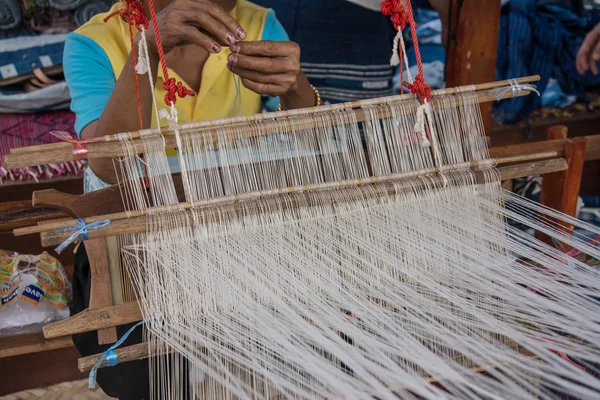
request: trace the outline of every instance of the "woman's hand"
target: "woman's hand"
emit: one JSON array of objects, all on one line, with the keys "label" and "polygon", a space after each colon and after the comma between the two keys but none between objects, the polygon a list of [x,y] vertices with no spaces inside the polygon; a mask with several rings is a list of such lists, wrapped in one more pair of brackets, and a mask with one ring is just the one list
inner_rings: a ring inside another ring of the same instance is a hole
[{"label": "woman's hand", "polygon": [[598,75],[599,72],[597,64],[600,59],[600,24],[598,24],[586,37],[576,57],[576,65],[578,73],[581,75],[585,74],[590,69],[594,75]]},{"label": "woman's hand", "polygon": [[274,96],[281,96],[297,89],[301,74],[300,61],[300,48],[296,43],[283,41],[257,41],[253,42],[241,42],[230,46],[232,53],[228,58],[228,69],[238,75],[241,79],[242,84],[247,88],[259,94]]},{"label": "woman's hand", "polygon": [[[210,53],[217,53],[221,51],[221,46],[230,46],[238,40],[245,39],[246,33],[236,20],[231,17],[221,6],[207,0],[175,0],[157,15],[158,26],[163,50],[165,54],[177,46],[187,44],[195,44],[204,48]],[[151,22],[147,38],[149,50],[155,55],[157,54],[156,40],[153,25]]]}]

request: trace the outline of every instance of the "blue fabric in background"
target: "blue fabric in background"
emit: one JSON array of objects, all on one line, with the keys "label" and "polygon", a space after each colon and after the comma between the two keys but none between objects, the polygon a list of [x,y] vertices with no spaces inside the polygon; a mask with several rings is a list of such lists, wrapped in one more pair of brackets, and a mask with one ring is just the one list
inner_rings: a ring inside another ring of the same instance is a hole
[{"label": "blue fabric in background", "polygon": [[0,40],[0,79],[7,79],[16,77],[30,72],[37,68],[44,68],[58,65],[62,63],[64,43],[66,35],[62,34],[51,35],[49,34],[31,35],[5,38]]},{"label": "blue fabric in background", "polygon": [[309,81],[319,89],[324,102],[333,103],[392,95],[394,91],[392,79],[394,70],[389,64],[395,32],[390,20],[379,12],[373,11],[344,0],[253,0],[256,4],[274,9],[278,18],[288,33],[291,40],[299,44],[301,51],[301,65]]},{"label": "blue fabric in background", "polygon": [[[442,45],[442,24],[437,12],[426,8],[419,8],[414,11],[417,27],[417,34],[419,41],[419,47],[423,64],[425,78],[425,82],[430,85],[432,89],[439,89],[445,87],[445,68],[446,56],[445,51]],[[405,41],[407,46],[407,55],[411,72],[414,78],[418,73],[418,68],[416,64],[416,55],[412,41],[412,36],[409,29],[407,27],[404,32]],[[400,85],[400,80],[398,74],[395,75],[395,86],[399,91]],[[403,78],[404,82],[408,79],[405,71]]]},{"label": "blue fabric in background", "polygon": [[[576,68],[576,55],[588,31],[588,19],[577,14],[571,6],[547,4],[543,1],[529,0],[511,0],[502,10],[497,67],[497,79],[507,79],[538,74],[541,78],[537,88],[543,93],[550,79],[554,78],[566,95],[575,95],[578,100],[586,100],[585,85],[600,85],[600,76],[595,76],[589,72],[583,76],[578,75]],[[496,115],[502,122],[513,123],[527,116],[541,105],[541,99],[535,95],[499,102],[495,108]]]}]

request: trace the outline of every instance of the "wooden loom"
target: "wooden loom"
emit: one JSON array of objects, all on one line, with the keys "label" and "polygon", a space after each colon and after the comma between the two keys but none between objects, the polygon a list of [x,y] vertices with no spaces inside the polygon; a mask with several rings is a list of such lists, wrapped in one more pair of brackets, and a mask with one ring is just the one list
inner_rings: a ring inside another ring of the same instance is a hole
[{"label": "wooden loom", "polygon": [[[32,206],[59,209],[74,218],[83,218],[88,222],[109,219],[114,221],[107,228],[90,231],[86,247],[91,266],[92,284],[89,309],[66,320],[51,324],[44,328],[44,336],[49,339],[60,338],[78,333],[98,331],[99,344],[112,344],[117,341],[116,326],[136,322],[142,319],[142,314],[132,290],[124,287],[119,260],[119,250],[115,235],[123,233],[142,232],[145,228],[143,213],[124,213],[119,186],[109,188],[79,196],[67,195],[54,190],[34,192]],[[544,175],[544,187],[548,204],[573,216],[573,193],[576,200],[583,161],[600,159],[600,135],[574,140],[566,140],[566,130],[558,128],[550,132],[550,141],[490,149],[490,154],[497,162],[502,181],[539,174]],[[340,110],[363,106],[365,101],[324,107],[240,118],[200,123],[192,128],[210,132],[218,124],[241,124],[261,120],[266,132],[276,132],[278,125],[272,118],[298,116],[308,125],[313,123],[311,116],[323,111]],[[14,167],[56,160],[74,159],[73,146],[70,142],[20,149],[15,149],[6,159],[6,163]],[[55,229],[73,225],[73,219],[65,219],[59,214],[59,220],[39,221],[37,225],[14,229],[15,236],[40,233],[43,247],[51,247],[60,243],[68,236],[68,232],[56,232]],[[123,155],[119,141],[88,143],[89,158]],[[488,90],[508,85],[508,81],[480,85],[434,92],[434,96],[476,89],[481,103],[493,100]],[[121,363],[148,357],[148,345],[143,343],[116,350]],[[100,358],[101,354],[79,359],[79,368],[83,371],[89,370]],[[174,177],[180,201],[184,201],[181,180]],[[378,181],[405,178],[416,175],[412,173],[404,176],[382,177]],[[538,77],[530,77],[517,80],[521,83],[534,82]],[[167,147],[175,145],[173,136],[166,136]],[[383,104],[390,99],[375,99],[368,104]],[[357,109],[356,116],[359,121],[365,120],[366,116]],[[439,170],[416,171],[421,174],[434,174]],[[153,131],[129,134],[135,138]],[[512,97],[517,93],[508,91],[503,97]],[[483,183],[483,176],[477,175],[479,181]],[[526,90],[517,95],[527,95]]]}]

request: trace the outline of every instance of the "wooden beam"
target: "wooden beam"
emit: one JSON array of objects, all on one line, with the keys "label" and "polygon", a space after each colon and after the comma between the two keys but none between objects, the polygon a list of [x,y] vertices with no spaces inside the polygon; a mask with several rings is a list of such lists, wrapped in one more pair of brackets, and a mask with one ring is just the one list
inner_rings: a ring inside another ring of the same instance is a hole
[{"label": "wooden beam", "polygon": [[41,221],[52,220],[62,218],[68,218],[69,215],[60,210],[48,208],[34,208],[30,200],[19,201],[0,203],[0,232],[8,232],[23,227],[34,225]]},{"label": "wooden beam", "polygon": [[[490,155],[493,158],[500,158],[504,157],[515,156],[545,152],[549,152],[553,151],[557,153],[559,157],[564,157],[565,151],[565,146],[567,139],[555,139],[536,142],[509,145],[493,147],[489,149]],[[584,161],[589,161],[600,160],[600,135],[591,135],[586,137],[586,147],[584,155]]]},{"label": "wooden beam", "polygon": [[[448,47],[446,65],[446,86],[451,87],[481,83],[494,80],[496,76],[496,66],[501,4],[499,0],[451,0],[448,21]],[[489,136],[491,131],[492,117],[492,103],[481,105],[482,115],[484,123],[485,131]]]},{"label": "wooden beam", "polygon": [[22,335],[12,336],[0,338],[0,358],[4,358],[9,357],[46,351],[57,349],[68,348],[74,346],[70,336],[50,339],[45,338],[41,332],[36,334]]},{"label": "wooden beam", "polygon": [[[146,359],[150,357],[149,348],[150,344],[146,342],[136,344],[118,349],[115,349],[119,363],[129,362],[139,360]],[[102,353],[84,357],[78,359],[78,369],[82,372],[89,372],[101,357],[104,354]],[[153,354],[153,356],[158,356],[168,354],[174,352],[171,350],[164,350]],[[104,360],[99,366],[99,368],[107,367],[106,360]]]}]

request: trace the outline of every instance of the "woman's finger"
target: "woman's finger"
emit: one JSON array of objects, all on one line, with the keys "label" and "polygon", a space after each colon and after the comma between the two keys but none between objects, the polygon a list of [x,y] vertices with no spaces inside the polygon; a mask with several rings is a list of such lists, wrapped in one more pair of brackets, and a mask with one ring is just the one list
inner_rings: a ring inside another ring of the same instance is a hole
[{"label": "woman's finger", "polygon": [[300,49],[296,43],[287,41],[248,41],[246,42],[241,42],[231,47],[232,52],[248,56],[271,57],[294,57],[299,59]]},{"label": "woman's finger", "polygon": [[260,57],[251,56],[239,54],[230,54],[228,57],[228,62],[235,67],[237,67],[255,71],[266,74],[281,73],[299,73],[299,65],[295,65],[292,61],[280,58]]},{"label": "woman's finger", "polygon": [[188,24],[199,29],[204,33],[212,37],[220,46],[229,46],[235,43],[236,39],[226,26],[221,22],[214,18],[211,14],[204,12],[198,13],[189,13],[185,14],[183,21]]},{"label": "woman's finger", "polygon": [[591,71],[594,75],[598,75],[599,71],[598,70],[597,62],[594,60],[592,55],[590,53],[588,61],[589,67]]},{"label": "woman's finger", "polygon": [[273,96],[280,96],[286,93],[287,91],[286,89],[280,86],[272,84],[262,83],[256,82],[252,80],[246,78],[242,78],[241,81],[244,86],[250,90],[254,91],[255,93]]},{"label": "woman's finger", "polygon": [[593,52],[592,51],[591,62],[590,60],[592,70],[596,69],[595,70],[597,75],[598,71],[598,61],[600,61],[600,40],[598,40],[595,45]]},{"label": "woman's finger", "polygon": [[278,74],[266,74],[255,71],[233,66],[230,64],[226,65],[230,71],[242,78],[248,79],[252,81],[257,83],[268,84],[272,84],[280,86],[290,87],[295,85],[296,79],[293,75],[284,73]]},{"label": "woman's finger", "polygon": [[222,43],[232,44],[236,42],[236,40],[244,40],[246,37],[246,33],[239,23],[220,6],[210,1],[186,0],[182,0],[193,18],[194,14],[194,11],[199,14],[203,13],[209,15],[221,25],[226,32],[230,34],[230,37],[226,38],[220,38],[226,41]]},{"label": "woman's finger", "polygon": [[196,28],[192,26],[187,26],[183,25],[180,29],[179,35],[185,42],[195,44],[205,49],[209,52],[214,53],[219,53],[221,50],[221,46],[212,38],[206,35],[201,32]]},{"label": "woman's finger", "polygon": [[580,50],[577,54],[576,59],[576,68],[579,74],[582,75],[586,72],[586,70],[584,66],[584,61],[585,55]]},{"label": "woman's finger", "polygon": [[594,62],[591,60],[593,52],[597,45],[600,38],[600,23],[592,31],[587,34],[578,54],[578,59],[580,53],[581,55],[580,63],[583,73],[590,69],[597,74],[598,69]]}]

